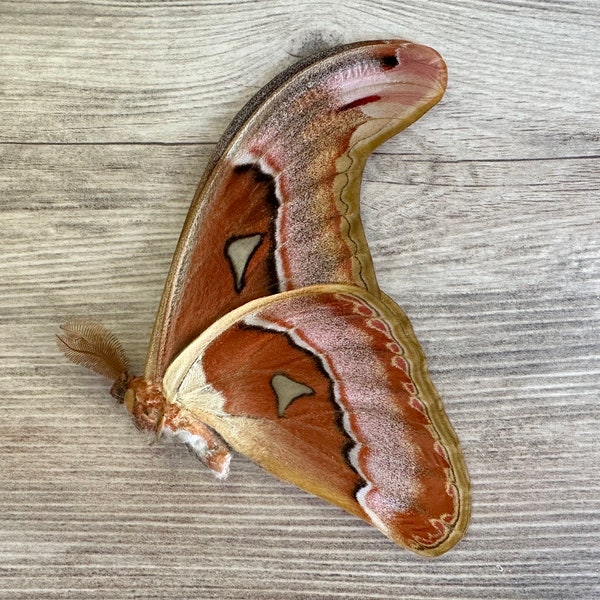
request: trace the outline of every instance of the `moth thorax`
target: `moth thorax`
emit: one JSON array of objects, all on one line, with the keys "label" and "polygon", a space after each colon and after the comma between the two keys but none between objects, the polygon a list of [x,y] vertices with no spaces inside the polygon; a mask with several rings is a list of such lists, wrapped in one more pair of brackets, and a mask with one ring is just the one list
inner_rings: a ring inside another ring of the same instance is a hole
[{"label": "moth thorax", "polygon": [[149,382],[142,377],[137,377],[130,380],[123,401],[137,428],[141,430],[160,433],[164,421],[166,404],[160,384]]}]

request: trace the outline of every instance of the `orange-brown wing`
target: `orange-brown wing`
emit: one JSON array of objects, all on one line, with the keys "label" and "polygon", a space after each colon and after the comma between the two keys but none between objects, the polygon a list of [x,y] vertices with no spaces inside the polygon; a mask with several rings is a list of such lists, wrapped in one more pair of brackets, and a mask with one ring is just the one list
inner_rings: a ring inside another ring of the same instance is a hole
[{"label": "orange-brown wing", "polygon": [[453,546],[463,535],[469,519],[469,482],[459,444],[428,375],[424,358],[406,315],[389,299],[383,302],[357,286],[325,285],[299,289],[252,301],[216,322],[173,361],[163,381],[167,402],[189,418],[213,427],[229,445],[276,475],[347,510],[374,525],[399,544],[424,555],[439,555]]},{"label": "orange-brown wing", "polygon": [[275,293],[320,283],[349,283],[379,293],[359,215],[359,191],[365,159],[378,144],[412,123],[440,99],[446,85],[446,68],[440,56],[429,48],[402,41],[376,41],[339,47],[298,64],[271,81],[237,116],[219,144],[195,196],[176,251],[160,305],[150,347],[145,374],[147,381],[159,381],[173,357],[215,320],[248,301]]}]

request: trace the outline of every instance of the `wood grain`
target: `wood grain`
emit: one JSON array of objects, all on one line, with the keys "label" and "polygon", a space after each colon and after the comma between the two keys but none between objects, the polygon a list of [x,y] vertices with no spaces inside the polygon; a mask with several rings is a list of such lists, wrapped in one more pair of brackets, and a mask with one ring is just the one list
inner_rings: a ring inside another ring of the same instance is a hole
[{"label": "wood grain", "polygon": [[[599,7],[595,2],[428,0],[413,5],[386,0],[326,3],[314,1],[231,1],[61,2],[0,1],[0,201],[1,205],[0,316],[0,599],[143,598],[287,599],[314,598],[600,599],[599,373],[600,259]],[[151,443],[135,430],[100,378],[65,362],[52,340],[59,323],[72,316],[97,318],[118,334],[140,373],[164,279],[187,208],[213,145],[237,110],[269,78],[301,56],[327,45],[377,37],[403,37],[436,47],[449,63],[450,85],[444,101],[411,129],[386,144],[368,163],[363,190],[363,215],[381,286],[408,312],[428,355],[433,376],[463,445],[473,484],[473,520],[465,540],[449,554],[430,562],[403,552],[367,525],[277,480],[239,456],[226,483],[215,481],[182,447]]]}]

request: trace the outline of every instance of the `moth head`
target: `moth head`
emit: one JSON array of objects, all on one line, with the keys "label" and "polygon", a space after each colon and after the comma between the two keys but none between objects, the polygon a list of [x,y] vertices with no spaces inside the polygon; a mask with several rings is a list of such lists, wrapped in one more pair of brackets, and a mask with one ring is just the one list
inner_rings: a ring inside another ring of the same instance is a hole
[{"label": "moth head", "polygon": [[127,410],[130,414],[136,427],[141,430],[155,432],[159,434],[163,424],[165,416],[165,400],[160,385],[151,383],[141,377],[137,377],[130,380],[127,384],[127,389],[124,395],[123,402]]},{"label": "moth head", "polygon": [[69,359],[75,363],[86,367],[112,380],[111,395],[120,402],[124,403],[138,429],[160,432],[164,418],[165,401],[160,385],[147,382],[144,378],[131,376],[128,372],[128,361],[119,341],[112,333],[100,324],[90,321],[72,320],[61,326],[63,333],[57,336],[58,346]]}]

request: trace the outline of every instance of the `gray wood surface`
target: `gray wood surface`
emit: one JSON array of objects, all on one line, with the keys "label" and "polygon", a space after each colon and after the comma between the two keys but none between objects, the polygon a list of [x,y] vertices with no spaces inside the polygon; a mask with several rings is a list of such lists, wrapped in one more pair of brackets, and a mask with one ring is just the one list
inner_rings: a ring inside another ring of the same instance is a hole
[{"label": "gray wood surface", "polygon": [[[599,3],[588,0],[558,2],[435,0],[407,3],[394,0],[318,1],[0,1],[0,599],[123,599],[486,598],[600,598],[599,372],[600,268]],[[404,37],[436,47],[448,62],[450,85],[443,102],[414,126],[382,147],[368,163],[363,190],[363,215],[381,286],[408,312],[429,357],[432,374],[462,442],[473,483],[473,521],[464,542],[443,557],[426,561],[398,548],[373,529],[327,504],[279,481],[238,455],[228,481],[218,483],[180,446],[148,443],[109,396],[105,380],[68,363],[57,351],[53,337],[59,323],[72,316],[98,319],[118,334],[140,373],[164,279],[186,211],[212,147],[234,114],[257,89],[294,60],[326,45],[380,37]]]}]

